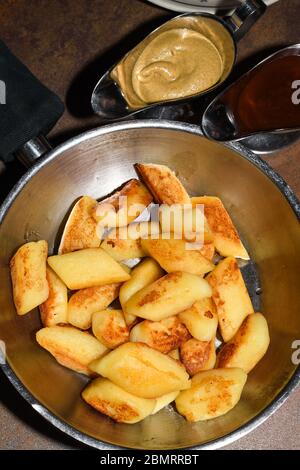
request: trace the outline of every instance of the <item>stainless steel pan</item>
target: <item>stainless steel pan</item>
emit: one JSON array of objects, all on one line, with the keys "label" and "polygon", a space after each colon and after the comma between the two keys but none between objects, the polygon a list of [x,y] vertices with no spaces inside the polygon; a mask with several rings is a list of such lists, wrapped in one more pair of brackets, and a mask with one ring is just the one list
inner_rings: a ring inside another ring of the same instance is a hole
[{"label": "stainless steel pan", "polygon": [[[300,231],[299,226],[300,206],[289,187],[269,166],[238,143],[225,146],[206,140],[196,126],[172,122],[147,120],[110,125],[78,136],[46,154],[28,171],[10,193],[0,210],[0,336],[6,345],[8,362],[1,367],[13,385],[37,412],[62,431],[91,446],[102,449],[112,446],[146,449],[174,449],[187,447],[206,448],[218,448],[246,434],[265,420],[282,404],[299,382],[300,370],[291,360],[293,340],[300,339]],[[172,409],[166,409],[136,425],[117,424],[87,406],[79,397],[86,380],[82,376],[62,367],[35,343],[34,333],[41,326],[37,310],[21,318],[16,315],[12,300],[8,262],[16,248],[26,241],[44,238],[49,241],[50,251],[54,250],[62,221],[74,200],[84,194],[99,198],[134,176],[133,164],[137,162],[152,162],[166,164],[176,171],[189,192],[194,195],[209,194],[220,196],[229,210],[249,250],[254,263],[245,274],[255,305],[264,312],[270,325],[271,343],[267,354],[255,369],[251,372],[240,403],[227,415],[207,422],[190,424]]]}]

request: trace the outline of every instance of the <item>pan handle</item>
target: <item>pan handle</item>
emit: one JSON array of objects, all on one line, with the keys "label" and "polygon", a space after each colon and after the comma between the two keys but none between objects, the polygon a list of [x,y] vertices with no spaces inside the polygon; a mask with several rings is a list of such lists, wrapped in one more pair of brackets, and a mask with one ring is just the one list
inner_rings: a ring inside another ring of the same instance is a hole
[{"label": "pan handle", "polygon": [[259,18],[263,15],[266,10],[267,6],[262,0],[245,0],[240,6],[235,9],[231,16],[224,18],[236,41],[239,41],[249,30]]},{"label": "pan handle", "polygon": [[5,162],[9,161],[13,158],[13,154],[22,149],[23,155],[27,156],[27,165],[31,164],[47,150],[49,149],[49,145],[44,138],[36,136],[46,135],[52,128],[63,113],[64,109],[64,105],[58,96],[46,87],[32,74],[24,64],[19,61],[0,39],[0,158]]},{"label": "pan handle", "polygon": [[53,148],[50,143],[43,134],[39,136],[30,140],[24,144],[21,148],[16,151],[16,155],[19,160],[24,166],[29,167],[33,165],[36,161],[50,150]]}]

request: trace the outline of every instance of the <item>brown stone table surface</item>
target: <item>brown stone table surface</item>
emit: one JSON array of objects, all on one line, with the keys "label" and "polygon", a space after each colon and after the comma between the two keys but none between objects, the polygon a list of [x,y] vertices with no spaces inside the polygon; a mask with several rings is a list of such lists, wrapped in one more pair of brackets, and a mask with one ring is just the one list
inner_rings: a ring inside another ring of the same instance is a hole
[{"label": "brown stone table surface", "polygon": [[[1,37],[18,57],[26,64],[39,79],[58,94],[66,102],[66,112],[49,136],[54,145],[81,131],[98,126],[98,119],[90,113],[89,100],[93,86],[100,75],[145,34],[167,17],[170,13],[145,1],[138,0],[2,0],[0,4]],[[0,399],[0,449],[60,449],[81,448],[80,444],[65,436],[55,429],[29,407],[1,374]],[[266,13],[239,44],[237,73],[279,47],[300,42],[300,0],[282,0],[270,7]],[[300,449],[300,388],[297,389],[277,413],[256,430],[225,448],[230,449]],[[300,141],[291,147],[265,159],[282,175],[300,198]],[[16,162],[8,168],[5,178],[0,179],[0,201],[24,169]]]}]

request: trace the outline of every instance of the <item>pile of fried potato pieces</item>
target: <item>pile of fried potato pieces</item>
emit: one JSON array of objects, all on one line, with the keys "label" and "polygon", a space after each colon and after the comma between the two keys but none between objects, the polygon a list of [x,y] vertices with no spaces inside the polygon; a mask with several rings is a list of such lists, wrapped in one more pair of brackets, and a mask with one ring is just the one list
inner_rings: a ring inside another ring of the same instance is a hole
[{"label": "pile of fried potato pieces", "polygon": [[[83,400],[96,409],[120,423],[135,423],[160,410],[174,401],[178,412],[191,422],[207,420],[223,415],[233,408],[240,399],[248,374],[266,353],[269,343],[268,325],[262,313],[255,313],[236,258],[249,260],[248,254],[221,200],[213,196],[190,197],[176,175],[167,166],[150,164],[137,164],[136,169],[142,180],[134,179],[128,182],[111,196],[99,202],[88,196],[81,197],[74,206],[67,221],[57,255],[49,256],[47,241],[30,242],[19,248],[10,263],[14,302],[18,315],[24,315],[39,305],[43,328],[36,333],[37,342],[54,356],[60,364],[92,378],[82,393]],[[149,222],[134,222],[139,213],[129,216],[129,208],[136,203],[147,206],[154,201],[163,205],[180,204],[204,204],[205,228],[204,246],[186,251],[185,240],[160,236],[160,226],[157,221],[156,238],[142,237],[149,232]],[[97,228],[101,222],[101,209],[109,204],[114,207],[118,217],[111,218],[110,229],[101,242]],[[128,224],[136,226],[133,235],[126,238],[120,236]],[[131,271],[124,261],[136,258],[142,259]],[[120,196],[127,196],[127,207],[125,211],[120,201]],[[216,352],[216,332],[223,342]]]}]

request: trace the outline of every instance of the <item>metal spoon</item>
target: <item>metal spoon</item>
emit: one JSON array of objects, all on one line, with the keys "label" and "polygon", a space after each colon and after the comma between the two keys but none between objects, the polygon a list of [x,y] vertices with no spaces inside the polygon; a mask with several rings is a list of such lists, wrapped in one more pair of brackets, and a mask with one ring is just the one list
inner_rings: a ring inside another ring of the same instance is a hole
[{"label": "metal spoon", "polygon": [[[199,97],[205,95],[220,86],[226,79],[230,73],[235,61],[234,60],[231,68],[226,75],[214,86],[194,96],[151,104],[139,109],[134,109],[130,107],[124,98],[121,90],[117,83],[111,77],[111,73],[115,65],[108,70],[99,80],[92,94],[91,100],[91,104],[94,111],[103,121],[109,121],[126,118],[140,113],[146,110],[159,106],[164,106],[187,102],[188,101]],[[222,24],[228,30],[231,35],[235,49],[235,58],[236,56],[236,43],[250,28],[265,11],[266,7],[265,3],[261,0],[247,0],[234,10],[232,15],[224,19],[222,19],[213,15],[204,13],[187,13],[176,17],[168,21],[173,21],[175,18],[195,16],[201,16],[208,17]],[[154,31],[158,31],[165,23]]]}]

